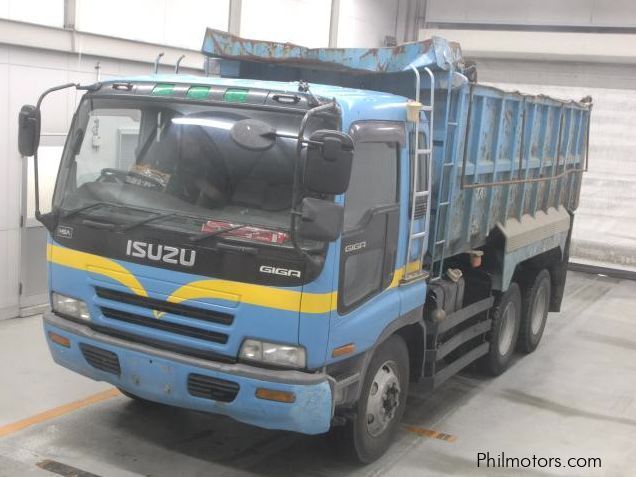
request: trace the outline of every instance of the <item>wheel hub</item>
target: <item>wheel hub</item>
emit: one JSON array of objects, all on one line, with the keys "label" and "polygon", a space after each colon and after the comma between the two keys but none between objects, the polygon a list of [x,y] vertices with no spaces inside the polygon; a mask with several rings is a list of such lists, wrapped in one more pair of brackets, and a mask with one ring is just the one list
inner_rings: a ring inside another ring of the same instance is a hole
[{"label": "wheel hub", "polygon": [[400,403],[400,386],[395,364],[391,361],[386,361],[378,370],[371,385],[367,402],[367,429],[370,435],[375,437],[384,432],[394,418]]}]

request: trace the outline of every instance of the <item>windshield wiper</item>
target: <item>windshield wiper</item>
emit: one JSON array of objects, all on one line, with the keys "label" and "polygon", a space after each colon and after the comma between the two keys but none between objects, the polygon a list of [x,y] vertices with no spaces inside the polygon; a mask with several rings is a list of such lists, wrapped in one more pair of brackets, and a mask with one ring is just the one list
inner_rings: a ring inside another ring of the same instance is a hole
[{"label": "windshield wiper", "polygon": [[106,206],[114,206],[116,205],[106,202],[98,202],[87,205],[79,207],[74,209],[66,210],[61,209],[61,218],[69,218],[74,216],[84,211],[99,207]]},{"label": "windshield wiper", "polygon": [[[119,232],[125,232],[140,226],[175,216],[182,215],[176,212],[162,213],[147,211],[155,215],[125,224],[117,224],[110,222],[104,222],[87,218],[82,220],[82,224],[91,227],[106,230],[113,230]],[[188,240],[193,243],[198,243],[206,240],[210,238],[217,237],[226,233],[233,231],[251,227],[249,224],[244,224],[207,232],[197,233],[189,236]],[[66,218],[71,217],[86,210],[102,206],[127,207],[127,206],[108,203],[106,202],[99,202],[67,211],[61,215]],[[252,254],[258,250],[251,247],[247,247],[240,246],[235,250]],[[195,216],[185,215],[189,217]]]},{"label": "windshield wiper", "polygon": [[212,237],[215,237],[228,232],[245,228],[250,227],[250,225],[244,224],[230,227],[223,229],[207,232],[200,233],[189,236],[188,239],[191,242],[197,243],[203,241]]},{"label": "windshield wiper", "polygon": [[172,212],[174,213],[156,213],[156,215],[135,221],[127,224],[123,224],[116,227],[117,231],[128,231],[135,228],[139,226],[148,224],[152,222],[175,216],[179,214]]},{"label": "windshield wiper", "polygon": [[[178,215],[176,212],[166,213],[160,213],[148,210],[143,211],[153,214],[152,216],[125,224],[117,224],[110,222],[104,222],[86,218],[87,219],[82,220],[82,224],[96,228],[108,230],[127,231],[142,225],[159,220]],[[106,206],[121,208],[130,208],[129,206],[116,204],[105,202],[99,202],[66,211],[62,210],[61,217],[64,218],[70,218],[82,212],[99,207]],[[144,209],[136,209],[140,211]]]}]

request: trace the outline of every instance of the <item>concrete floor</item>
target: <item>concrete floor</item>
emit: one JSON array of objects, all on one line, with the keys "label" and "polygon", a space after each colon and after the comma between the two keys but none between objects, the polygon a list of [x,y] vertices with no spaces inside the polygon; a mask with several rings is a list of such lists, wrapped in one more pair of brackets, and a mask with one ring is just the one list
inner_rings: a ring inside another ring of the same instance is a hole
[{"label": "concrete floor", "polygon": [[[232,476],[236,475],[377,476],[466,476],[559,476],[636,476],[636,282],[570,272],[563,312],[550,316],[542,344],[534,354],[518,359],[509,371],[497,379],[487,379],[468,371],[450,380],[431,395],[410,397],[404,425],[393,448],[379,461],[367,467],[357,468],[335,457],[330,439],[252,428],[226,418],[159,406],[144,407],[120,395],[92,404],[72,404],[62,409],[67,413],[55,418],[60,406],[109,390],[110,386],[93,382],[54,365],[48,356],[38,317],[0,322],[0,353],[3,364],[0,368],[0,476],[55,475],[36,466],[49,459],[86,472],[57,471],[63,475],[92,476]],[[568,457],[601,457],[601,469],[543,468],[513,469],[476,467],[478,452],[489,452],[493,458],[505,451],[506,457],[560,457],[564,463]],[[431,430],[450,435],[431,437]]]}]

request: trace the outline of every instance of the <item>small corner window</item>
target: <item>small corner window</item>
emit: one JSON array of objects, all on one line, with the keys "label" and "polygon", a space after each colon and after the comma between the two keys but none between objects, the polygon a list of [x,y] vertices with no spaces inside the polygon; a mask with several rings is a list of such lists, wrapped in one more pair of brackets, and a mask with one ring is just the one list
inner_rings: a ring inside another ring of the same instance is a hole
[{"label": "small corner window", "polygon": [[372,209],[379,206],[395,204],[397,200],[398,143],[389,142],[358,142],[355,148],[350,184],[345,197],[345,210],[344,227],[346,231],[357,227],[367,212]]}]

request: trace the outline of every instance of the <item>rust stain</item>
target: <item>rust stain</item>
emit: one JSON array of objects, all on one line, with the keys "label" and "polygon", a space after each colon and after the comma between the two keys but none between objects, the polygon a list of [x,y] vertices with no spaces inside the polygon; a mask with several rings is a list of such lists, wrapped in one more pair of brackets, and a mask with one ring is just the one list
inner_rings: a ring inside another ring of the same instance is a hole
[{"label": "rust stain", "polygon": [[[382,53],[390,52],[388,57],[398,57],[405,54],[413,47],[413,43],[403,44],[390,48],[389,47],[350,50],[337,48],[311,49],[290,42],[283,43],[242,38],[219,30],[207,29],[206,34],[206,39],[212,47],[213,53],[203,50],[204,54],[219,58],[282,64],[289,63],[293,66],[301,65],[306,67],[358,74],[367,74],[371,72],[382,73],[389,71],[391,62]],[[361,50],[355,59],[359,61],[365,60],[376,66],[371,69],[352,64],[346,65],[338,63],[341,55],[348,51],[353,52]],[[433,42],[429,39],[418,43],[417,47],[421,50],[418,54],[426,54],[432,46]],[[319,50],[332,53],[333,57],[330,61],[329,55],[318,58],[304,56]],[[381,58],[386,58],[382,62]]]},{"label": "rust stain", "polygon": [[360,58],[364,58],[368,56],[377,57],[378,55],[378,49],[376,48],[370,48],[363,54],[362,54]]},{"label": "rust stain", "polygon": [[457,437],[453,435],[440,432],[430,429],[415,426],[405,425],[402,427],[407,431],[421,436],[439,440],[442,440],[450,443],[454,443],[457,439]]}]

